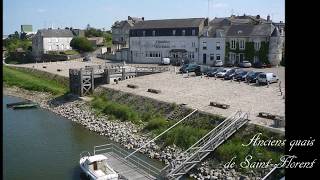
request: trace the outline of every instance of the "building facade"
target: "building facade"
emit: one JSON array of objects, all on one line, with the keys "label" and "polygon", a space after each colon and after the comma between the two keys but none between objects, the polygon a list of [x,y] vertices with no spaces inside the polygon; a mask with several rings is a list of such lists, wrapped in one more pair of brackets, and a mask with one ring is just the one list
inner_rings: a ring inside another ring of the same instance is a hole
[{"label": "building facade", "polygon": [[112,43],[114,47],[112,48],[116,51],[119,50],[123,48],[128,48],[129,46],[129,32],[130,30],[137,22],[144,21],[144,17],[140,18],[136,18],[134,17],[128,16],[128,19],[123,21],[118,21],[113,24],[111,28],[112,32]]},{"label": "building facade", "polygon": [[51,51],[62,51],[71,50],[70,42],[74,36],[71,30],[65,29],[41,29],[43,30],[38,30],[38,31],[32,40],[32,52],[35,57],[41,57],[41,55],[47,53]]},{"label": "building facade", "polygon": [[204,18],[192,18],[188,19],[176,19],[154,20],[144,21],[136,23],[134,27],[130,31],[130,49],[129,62],[140,63],[161,63],[161,59],[165,57],[170,57],[171,61],[176,63],[187,62],[194,62],[198,61],[199,51],[199,37],[200,33],[205,26],[207,26],[208,20]]}]

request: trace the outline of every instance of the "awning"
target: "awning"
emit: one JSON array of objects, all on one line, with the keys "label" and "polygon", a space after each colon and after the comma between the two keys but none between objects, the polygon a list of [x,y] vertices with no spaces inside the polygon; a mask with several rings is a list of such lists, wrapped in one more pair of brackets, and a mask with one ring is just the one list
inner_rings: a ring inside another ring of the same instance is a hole
[{"label": "awning", "polygon": [[102,161],[107,159],[107,157],[103,155],[96,155],[88,157],[88,159],[87,159],[89,164],[94,163],[92,162]]}]

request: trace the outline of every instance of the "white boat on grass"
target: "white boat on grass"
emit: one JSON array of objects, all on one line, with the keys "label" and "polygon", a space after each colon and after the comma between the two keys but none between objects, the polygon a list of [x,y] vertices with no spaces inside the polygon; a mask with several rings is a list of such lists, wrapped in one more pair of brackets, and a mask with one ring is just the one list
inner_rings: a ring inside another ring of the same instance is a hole
[{"label": "white boat on grass", "polygon": [[[96,155],[91,156],[89,152],[84,152],[80,154],[80,167],[89,178],[95,180],[117,180],[119,179],[119,175],[109,166],[107,162],[108,158],[102,154]],[[86,153],[86,155],[82,155],[85,153]]]}]

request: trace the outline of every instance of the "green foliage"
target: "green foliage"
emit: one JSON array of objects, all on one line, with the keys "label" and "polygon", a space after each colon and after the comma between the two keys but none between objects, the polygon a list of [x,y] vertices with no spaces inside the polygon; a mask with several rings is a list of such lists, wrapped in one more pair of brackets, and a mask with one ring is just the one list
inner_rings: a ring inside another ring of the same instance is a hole
[{"label": "green foliage", "polygon": [[207,133],[207,131],[203,129],[197,128],[195,128],[190,126],[180,125],[182,126],[178,126],[167,132],[167,133],[160,137],[160,141],[164,141],[165,146],[174,144],[184,149],[187,149]]},{"label": "green foliage", "polygon": [[93,51],[94,50],[93,46],[89,40],[87,38],[83,37],[75,37],[71,40],[70,45],[71,47],[80,51],[89,52]]},{"label": "green foliage", "polygon": [[257,54],[254,48],[254,42],[246,42],[245,47],[245,59],[251,62],[252,63],[254,59],[254,56]]},{"label": "green foliage", "polygon": [[4,73],[3,80],[6,85],[12,86],[16,86],[29,90],[54,93],[52,94],[57,95],[65,94],[68,90],[68,88],[54,80],[43,77],[38,75],[34,72],[28,72],[22,69],[18,69],[5,66],[3,68]]},{"label": "green foliage", "polygon": [[85,31],[85,37],[103,37],[104,39],[103,43],[104,43],[105,46],[110,47],[112,46],[112,35],[109,33],[105,31],[103,31],[99,29],[97,29],[90,27],[89,23],[87,26],[87,29]]},{"label": "green foliage", "polygon": [[156,118],[151,119],[147,124],[144,129],[150,131],[158,129],[161,129],[167,127],[168,123],[164,118],[158,117],[154,117]]},{"label": "green foliage", "polygon": [[269,64],[270,64],[269,60],[268,59],[269,47],[269,43],[267,42],[261,42],[261,46],[259,52],[258,51],[259,60],[264,63]]},{"label": "green foliage", "polygon": [[60,52],[60,54],[71,55],[79,54],[79,52],[75,50],[68,50]]},{"label": "green foliage", "polygon": [[92,102],[92,107],[106,114],[111,115],[112,115],[118,119],[124,121],[130,121],[134,123],[138,123],[140,122],[139,119],[138,113],[137,113],[129,107],[130,106],[125,105],[110,101],[106,101],[108,100],[104,97],[102,95],[101,97],[95,96],[93,101]]},{"label": "green foliage", "polygon": [[22,40],[18,38],[17,39],[14,35],[14,37],[10,38],[4,40],[4,45],[7,49],[8,52],[16,52],[14,51],[18,48],[21,48],[26,51],[31,50],[32,50],[32,42],[31,40],[27,40],[27,39]]},{"label": "green foliage", "polygon": [[104,33],[103,31],[99,29],[91,28],[90,27],[86,29],[85,32],[85,36],[88,37],[103,37]]}]

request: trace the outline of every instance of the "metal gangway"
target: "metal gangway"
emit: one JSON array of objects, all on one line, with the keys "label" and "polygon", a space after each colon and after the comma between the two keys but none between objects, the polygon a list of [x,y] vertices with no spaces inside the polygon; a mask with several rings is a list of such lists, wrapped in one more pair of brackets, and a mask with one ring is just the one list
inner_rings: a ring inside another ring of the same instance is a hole
[{"label": "metal gangway", "polygon": [[230,116],[203,137],[188,149],[182,153],[182,157],[178,158],[174,160],[168,165],[162,169],[162,175],[166,177],[166,179],[180,179],[184,175],[190,171],[196,164],[200,162],[208,155],[233,134],[240,128],[249,121],[248,118],[249,114],[241,111],[237,111],[237,112]]},{"label": "metal gangway", "polygon": [[94,146],[94,155],[98,154],[102,154],[106,156],[108,159],[108,164],[120,175],[121,179],[136,180],[142,180],[161,179],[160,174],[161,169],[163,166],[162,167],[158,167],[147,162],[140,157],[136,155],[131,155],[130,157],[126,158],[125,157],[129,155],[129,152],[121,148],[118,145],[110,143],[112,144],[107,144],[96,146]]}]

